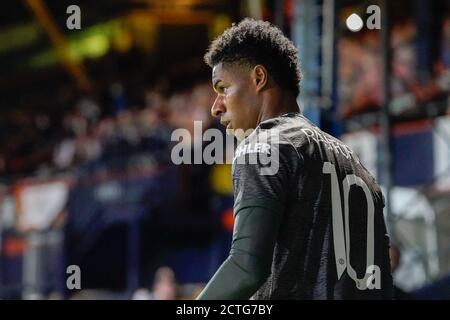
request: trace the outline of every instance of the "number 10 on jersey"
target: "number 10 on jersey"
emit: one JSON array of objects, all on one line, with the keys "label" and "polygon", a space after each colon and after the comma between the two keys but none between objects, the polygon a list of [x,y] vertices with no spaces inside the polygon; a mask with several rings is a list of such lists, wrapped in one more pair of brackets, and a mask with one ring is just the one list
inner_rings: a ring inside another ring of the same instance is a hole
[{"label": "number 10 on jersey", "polygon": [[[330,174],[331,180],[332,215],[333,237],[337,275],[339,280],[346,269],[350,278],[354,280],[357,288],[361,290],[372,289],[381,289],[380,268],[374,264],[374,203],[372,195],[366,183],[359,177],[353,174],[346,175],[342,183],[344,204],[342,207],[341,197],[338,178],[335,166],[329,162],[325,162],[323,166],[323,174]],[[350,189],[353,184],[359,187],[364,191],[367,203],[367,220],[366,265],[366,273],[363,279],[358,279],[357,274],[350,262],[350,238],[349,215],[349,201]],[[344,209],[344,220],[343,222],[342,208]]]}]

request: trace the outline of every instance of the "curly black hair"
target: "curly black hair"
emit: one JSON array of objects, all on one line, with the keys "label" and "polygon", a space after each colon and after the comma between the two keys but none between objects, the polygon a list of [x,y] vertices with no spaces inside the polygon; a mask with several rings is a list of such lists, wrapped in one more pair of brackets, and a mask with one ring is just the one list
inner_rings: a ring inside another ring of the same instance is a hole
[{"label": "curly black hair", "polygon": [[268,22],[247,18],[237,24],[233,23],[233,25],[211,43],[207,52],[204,57],[205,61],[211,68],[220,63],[239,63],[252,66],[260,64],[266,67],[269,73],[277,84],[282,88],[288,90],[296,96],[300,93],[299,85],[301,78],[301,74],[298,57],[298,51],[292,42],[284,35],[280,29]]}]

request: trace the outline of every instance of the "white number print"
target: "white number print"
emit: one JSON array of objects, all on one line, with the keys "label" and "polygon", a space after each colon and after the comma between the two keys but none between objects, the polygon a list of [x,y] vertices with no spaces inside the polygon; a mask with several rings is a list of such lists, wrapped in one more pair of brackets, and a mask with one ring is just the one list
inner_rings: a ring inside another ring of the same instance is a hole
[{"label": "white number print", "polygon": [[[359,177],[353,174],[346,175],[342,183],[343,189],[345,229],[343,220],[341,196],[339,186],[338,178],[335,166],[329,162],[325,162],[323,166],[323,174],[330,174],[331,180],[332,214],[333,238],[336,264],[338,280],[346,269],[350,278],[354,280],[357,288],[361,290],[372,289],[380,289],[380,278],[379,280],[380,271],[378,267],[374,265],[374,203],[372,195],[366,183]],[[357,274],[350,262],[350,238],[349,215],[349,198],[350,188],[353,184],[362,188],[366,197],[367,205],[367,235],[366,258],[366,273],[364,278],[358,279]]]}]

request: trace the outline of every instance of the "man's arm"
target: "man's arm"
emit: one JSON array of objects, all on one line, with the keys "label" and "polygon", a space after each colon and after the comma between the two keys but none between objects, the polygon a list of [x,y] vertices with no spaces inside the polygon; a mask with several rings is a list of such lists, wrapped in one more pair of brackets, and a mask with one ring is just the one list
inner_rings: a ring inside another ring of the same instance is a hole
[{"label": "man's arm", "polygon": [[280,138],[278,130],[267,131],[268,140],[263,134],[259,140],[260,132],[254,135],[252,141],[246,141],[245,144],[252,144],[263,141],[268,143],[269,150],[258,149],[257,153],[239,152],[233,162],[233,182],[235,198],[234,212],[235,218],[233,237],[230,255],[218,270],[197,299],[249,299],[264,283],[270,274],[274,249],[290,185],[299,161],[296,150],[290,142]]},{"label": "man's arm", "polygon": [[260,199],[254,199],[241,204],[235,214],[235,221],[232,244],[230,254],[201,293],[196,299],[201,300],[240,299],[249,299],[259,288],[270,274],[273,252],[278,231],[281,219],[281,214],[280,207],[271,202]]}]

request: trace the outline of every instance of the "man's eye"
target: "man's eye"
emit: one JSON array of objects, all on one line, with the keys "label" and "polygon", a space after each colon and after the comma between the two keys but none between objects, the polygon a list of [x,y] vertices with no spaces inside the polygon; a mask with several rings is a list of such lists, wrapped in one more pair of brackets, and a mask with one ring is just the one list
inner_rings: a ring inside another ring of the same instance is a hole
[{"label": "man's eye", "polygon": [[216,85],[215,89],[218,94],[225,94],[227,90],[228,89],[224,86],[220,84],[219,84],[217,85]]}]

